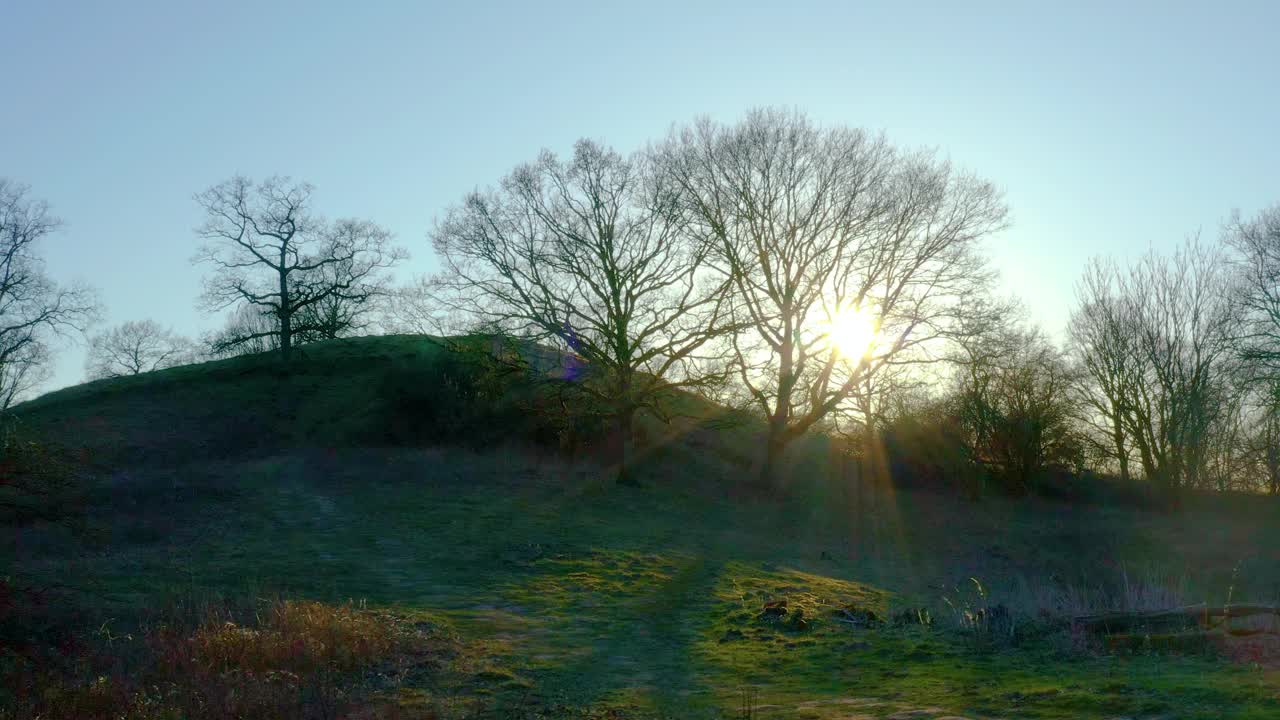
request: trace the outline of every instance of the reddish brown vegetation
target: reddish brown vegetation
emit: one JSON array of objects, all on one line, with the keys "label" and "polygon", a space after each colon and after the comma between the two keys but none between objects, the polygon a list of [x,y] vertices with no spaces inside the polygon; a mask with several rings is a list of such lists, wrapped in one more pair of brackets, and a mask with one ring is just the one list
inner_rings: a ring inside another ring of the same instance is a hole
[{"label": "reddish brown vegetation", "polygon": [[0,718],[165,720],[229,718],[336,719],[382,707],[375,717],[397,717],[393,691],[407,680],[431,676],[453,652],[453,642],[427,623],[411,623],[393,615],[348,605],[336,606],[304,601],[278,601],[261,608],[252,622],[238,623],[225,611],[207,611],[194,627],[176,623],[157,624],[135,635],[114,635],[105,625],[86,637],[65,633],[57,638],[0,648],[0,691],[6,696]]}]

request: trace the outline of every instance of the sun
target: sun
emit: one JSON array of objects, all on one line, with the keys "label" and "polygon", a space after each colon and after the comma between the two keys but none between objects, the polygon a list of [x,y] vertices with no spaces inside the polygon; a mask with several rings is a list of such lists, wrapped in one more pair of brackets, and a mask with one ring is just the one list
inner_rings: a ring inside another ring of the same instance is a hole
[{"label": "sun", "polygon": [[828,325],[826,336],[831,347],[844,358],[857,361],[870,353],[874,346],[878,335],[878,322],[873,312],[868,308],[851,307],[834,314]]}]

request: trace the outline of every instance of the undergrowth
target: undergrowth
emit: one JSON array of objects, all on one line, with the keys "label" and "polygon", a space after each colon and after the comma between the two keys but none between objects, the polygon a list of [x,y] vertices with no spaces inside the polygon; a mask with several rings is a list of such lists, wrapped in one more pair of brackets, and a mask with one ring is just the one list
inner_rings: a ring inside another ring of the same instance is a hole
[{"label": "undergrowth", "polygon": [[0,653],[0,686],[4,695],[0,719],[37,718],[44,720],[196,720],[222,718],[268,718],[315,720],[344,717],[356,708],[396,705],[394,692],[402,683],[436,673],[457,653],[457,643],[445,630],[429,622],[413,621],[385,611],[374,611],[357,604],[333,605],[297,600],[277,600],[258,604],[250,617],[230,606],[203,605],[200,620],[191,624],[191,608],[181,608],[132,631],[112,631],[110,623],[42,638],[43,642],[6,643]]}]

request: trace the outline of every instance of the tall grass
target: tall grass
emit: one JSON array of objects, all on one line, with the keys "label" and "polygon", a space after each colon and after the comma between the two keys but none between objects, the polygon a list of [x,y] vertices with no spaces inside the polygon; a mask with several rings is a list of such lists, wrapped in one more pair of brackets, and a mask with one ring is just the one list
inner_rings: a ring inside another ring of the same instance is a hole
[{"label": "tall grass", "polygon": [[959,633],[971,650],[978,652],[988,651],[997,647],[1050,636],[1059,636],[1079,649],[1091,644],[1070,634],[1073,617],[1105,612],[1139,612],[1164,610],[1187,605],[1191,599],[1188,576],[1153,568],[1134,570],[1121,566],[1108,578],[1099,577],[1095,582],[1067,582],[1042,576],[1018,576],[1006,587],[994,589],[975,577],[942,595],[940,599],[944,624]]},{"label": "tall grass", "polygon": [[951,594],[942,596],[943,603],[950,611],[952,621],[966,639],[972,650],[979,651],[987,650],[997,645],[1013,641],[1015,621],[1008,607],[1002,603],[994,602],[989,592],[978,578],[970,578],[969,583],[955,589]]},{"label": "tall grass", "polygon": [[1185,574],[1157,567],[1131,568],[1121,564],[1116,571],[1105,576],[1100,573],[1096,578],[1071,581],[1054,580],[1040,576],[1033,577],[1019,576],[1006,602],[1017,611],[1030,616],[1052,616],[1069,617],[1109,611],[1136,612],[1168,609],[1188,604],[1191,597],[1190,578]]}]

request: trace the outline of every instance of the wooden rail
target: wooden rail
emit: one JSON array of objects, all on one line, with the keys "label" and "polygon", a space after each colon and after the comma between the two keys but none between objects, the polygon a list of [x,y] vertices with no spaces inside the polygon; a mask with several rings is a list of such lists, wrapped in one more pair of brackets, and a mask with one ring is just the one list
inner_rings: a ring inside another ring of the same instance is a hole
[{"label": "wooden rail", "polygon": [[[1113,634],[1130,632],[1136,629],[1164,629],[1198,627],[1207,630],[1225,624],[1234,619],[1268,615],[1280,618],[1280,606],[1252,604],[1238,604],[1219,606],[1201,604],[1161,610],[1133,612],[1116,612],[1076,616],[1071,624],[1074,630],[1098,634]],[[1280,634],[1280,629],[1246,629],[1234,630],[1223,628],[1227,633],[1234,635]]]}]

